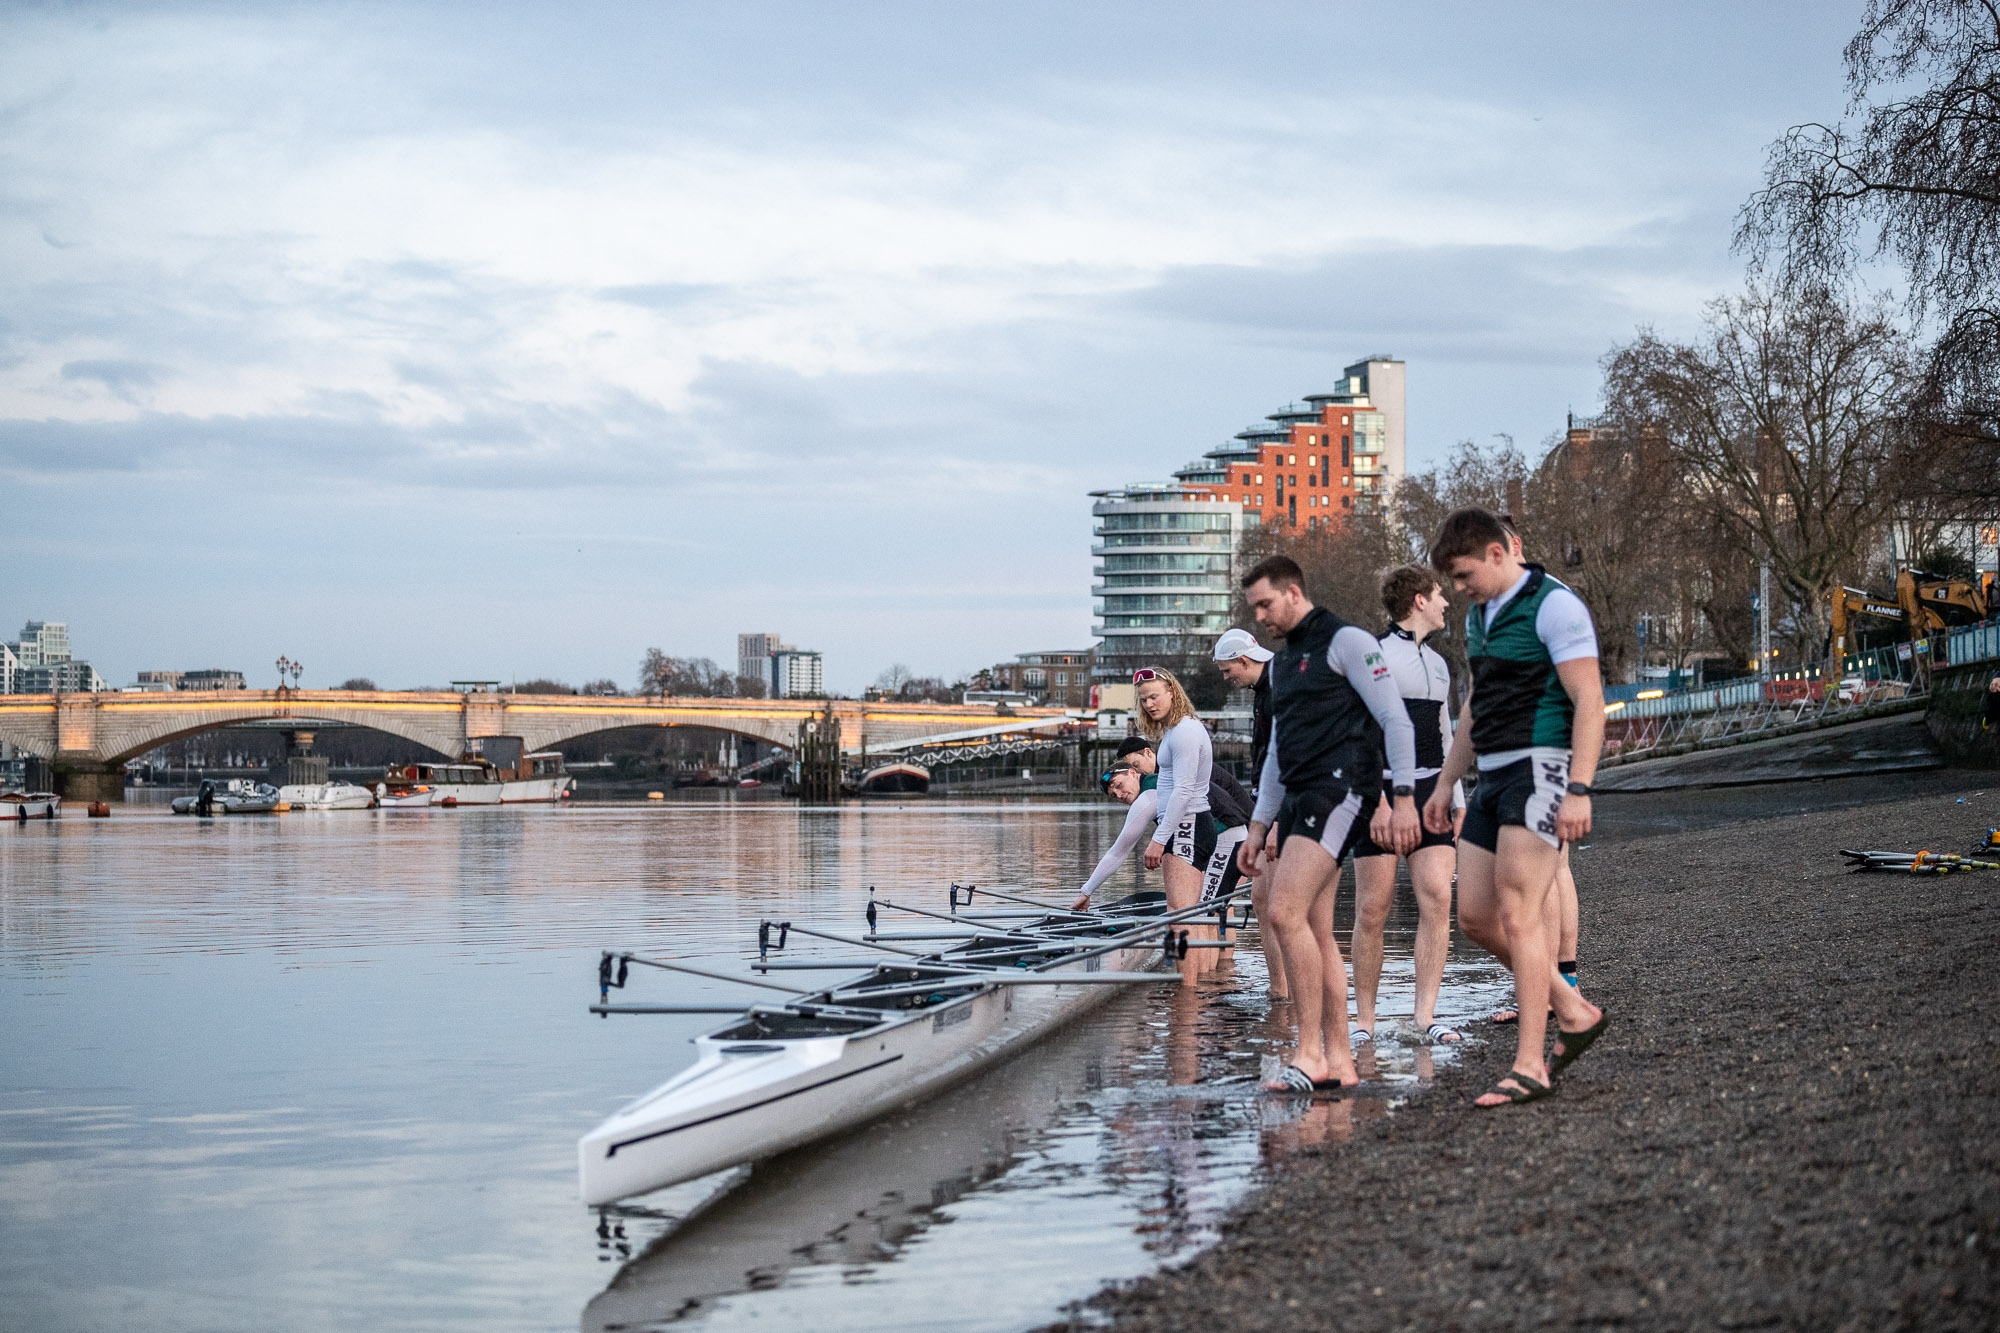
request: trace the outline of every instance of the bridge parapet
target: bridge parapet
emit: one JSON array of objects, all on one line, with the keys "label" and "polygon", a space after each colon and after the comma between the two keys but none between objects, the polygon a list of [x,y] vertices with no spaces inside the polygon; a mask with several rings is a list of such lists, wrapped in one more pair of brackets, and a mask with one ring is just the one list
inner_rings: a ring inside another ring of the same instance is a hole
[{"label": "bridge parapet", "polygon": [[[727,731],[790,747],[801,721],[831,709],[840,725],[843,748],[892,744],[966,729],[997,717],[991,706],[867,703],[852,701],[600,697],[560,695],[375,691],[318,691],[282,689],[0,696],[0,739],[53,761],[59,774],[77,775],[76,790],[90,789],[92,799],[117,799],[106,778],[127,760],[174,739],[241,723],[278,719],[345,723],[395,734],[452,758],[463,756],[470,738],[517,737],[532,751],[601,731],[635,726],[698,727]],[[1064,716],[1061,709],[1022,709],[1016,714],[1025,719]]]}]

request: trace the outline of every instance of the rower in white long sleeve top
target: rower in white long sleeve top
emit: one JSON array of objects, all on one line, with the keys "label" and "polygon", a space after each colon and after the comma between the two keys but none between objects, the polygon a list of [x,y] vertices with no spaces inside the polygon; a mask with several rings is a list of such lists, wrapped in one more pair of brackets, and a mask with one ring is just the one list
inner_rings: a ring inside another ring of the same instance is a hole
[{"label": "rower in white long sleeve top", "polygon": [[1183,719],[1165,732],[1156,747],[1161,808],[1153,841],[1165,848],[1187,822],[1210,809],[1208,791],[1213,760],[1213,746],[1207,729],[1196,718]]}]

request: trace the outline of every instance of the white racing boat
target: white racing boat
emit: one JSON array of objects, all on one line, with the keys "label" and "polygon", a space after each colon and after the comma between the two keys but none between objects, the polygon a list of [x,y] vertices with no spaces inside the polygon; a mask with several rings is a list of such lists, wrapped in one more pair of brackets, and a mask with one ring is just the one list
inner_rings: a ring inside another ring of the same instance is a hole
[{"label": "white racing boat", "polygon": [[[578,1142],[581,1194],[586,1204],[606,1204],[797,1147],[914,1103],[1015,1052],[1108,997],[1119,984],[1178,979],[1174,972],[1140,971],[1191,945],[1179,924],[1226,914],[1228,902],[1248,889],[1169,915],[1156,892],[1079,914],[984,889],[979,892],[1033,909],[960,914],[954,885],[951,914],[880,905],[937,919],[940,927],[912,933],[874,934],[878,904],[869,903],[870,935],[857,939],[767,920],[759,926],[759,970],[817,969],[849,971],[850,980],[810,993],[766,980],[732,977],[673,962],[605,952],[600,961],[598,1014],[732,1012],[734,1020],[696,1039],[696,1063],[610,1117]],[[786,992],[785,1001],[743,1006],[610,1004],[608,990],[623,986],[632,963]],[[886,953],[891,959],[770,961],[793,932]],[[920,953],[885,941],[952,940],[951,946]]]}]

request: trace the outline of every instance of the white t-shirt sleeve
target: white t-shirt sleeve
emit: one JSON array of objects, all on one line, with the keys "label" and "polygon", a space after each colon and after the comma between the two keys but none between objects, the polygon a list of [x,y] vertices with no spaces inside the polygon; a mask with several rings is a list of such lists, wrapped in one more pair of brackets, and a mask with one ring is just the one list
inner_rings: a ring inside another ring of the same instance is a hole
[{"label": "white t-shirt sleeve", "polygon": [[1600,656],[1594,629],[1588,609],[1576,594],[1565,588],[1556,588],[1544,598],[1536,616],[1536,630],[1553,663],[1560,664],[1569,661]]},{"label": "white t-shirt sleeve", "polygon": [[1120,832],[1112,847],[1106,852],[1082,888],[1082,895],[1091,895],[1125,862],[1139,842],[1147,825],[1155,820],[1157,812],[1157,793],[1150,789],[1141,792],[1128,809],[1128,813]]}]

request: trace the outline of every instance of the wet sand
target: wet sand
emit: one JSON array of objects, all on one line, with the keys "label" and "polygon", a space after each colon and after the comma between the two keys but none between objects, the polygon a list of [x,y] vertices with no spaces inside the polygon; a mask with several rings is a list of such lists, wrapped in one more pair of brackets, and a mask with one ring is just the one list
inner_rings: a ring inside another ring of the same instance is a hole
[{"label": "wet sand", "polygon": [[1186,1265],[1099,1296],[1073,1325],[1154,1330],[1628,1328],[1996,1328],[2000,1312],[2000,871],[1921,879],[1844,872],[1838,847],[1964,850],[2000,818],[2000,775],[1943,772],[1711,792],[1637,795],[1599,802],[1600,833],[1574,860],[1583,900],[1583,983],[1614,1014],[1611,1030],[1543,1103],[1482,1113],[1469,1103],[1511,1061],[1511,1030],[1479,1026],[1479,1047],[1424,1095],[1321,1151],[1303,1150],[1283,1176],[1240,1208],[1217,1245]]}]

